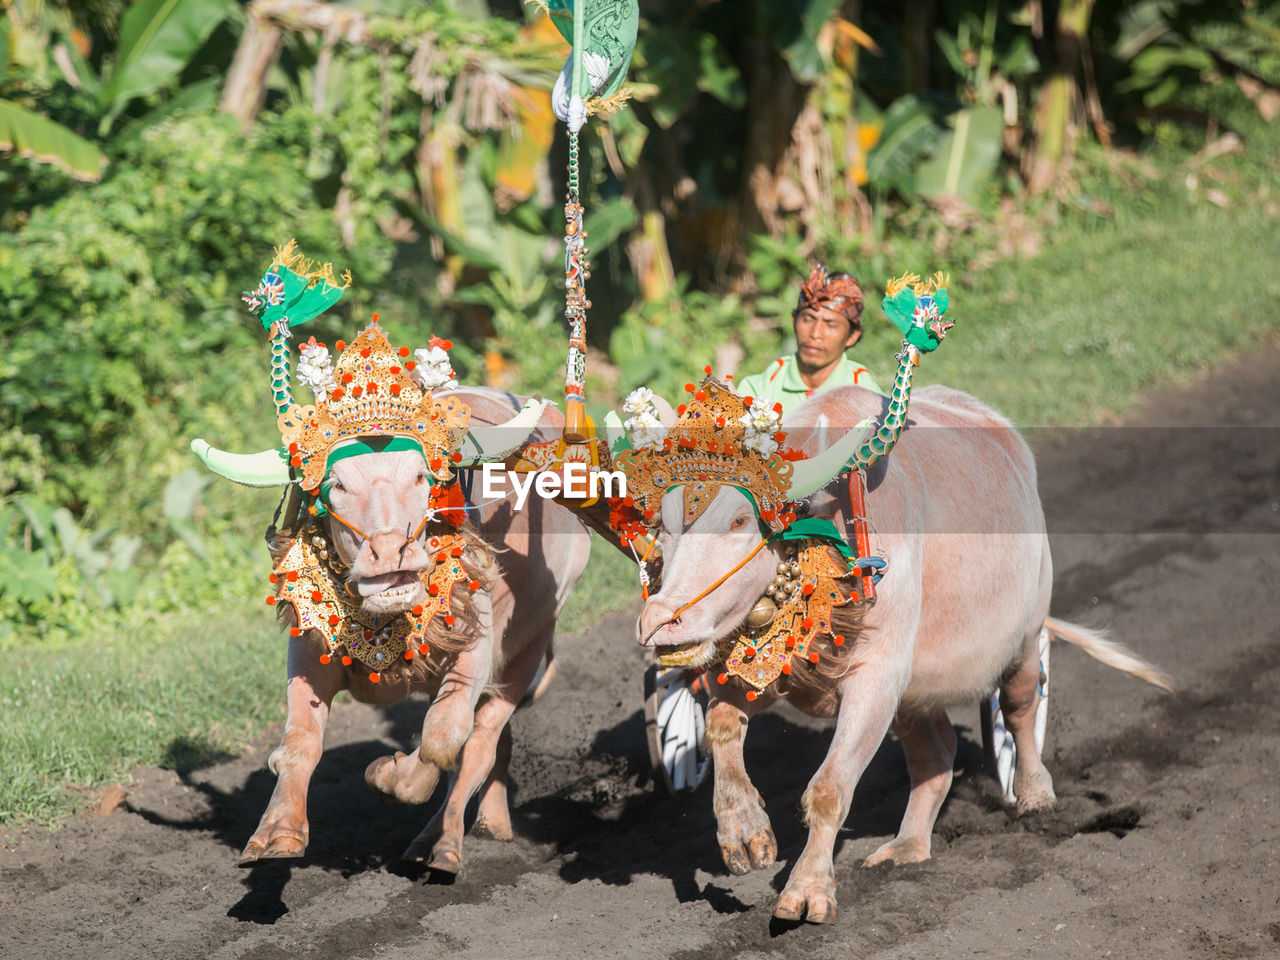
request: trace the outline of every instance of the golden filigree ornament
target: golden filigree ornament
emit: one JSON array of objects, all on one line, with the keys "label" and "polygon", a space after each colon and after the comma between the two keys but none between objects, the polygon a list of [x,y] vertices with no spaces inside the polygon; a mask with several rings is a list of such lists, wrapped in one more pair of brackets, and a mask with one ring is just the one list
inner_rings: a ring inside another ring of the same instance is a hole
[{"label": "golden filigree ornament", "polygon": [[848,561],[834,561],[829,544],[820,540],[811,540],[798,550],[794,560],[780,562],[771,595],[761,599],[777,606],[777,612],[770,618],[759,617],[760,625],[753,630],[752,619],[719,643],[717,652],[725,667],[717,679],[722,685],[732,676],[740,679],[753,689],[748,691],[747,700],[754,700],[760,691],[792,671],[792,658],[799,657],[815,665],[821,657],[814,646],[821,637],[829,635],[836,647],[844,646],[845,638],[833,630],[832,615],[834,608],[863,599],[854,590],[847,597],[836,582],[856,576]]},{"label": "golden filigree ornament", "polygon": [[278,417],[278,426],[288,451],[290,465],[301,470],[303,490],[316,491],[324,477],[329,454],[336,445],[358,437],[397,436],[411,437],[421,443],[431,475],[442,483],[453,478],[453,465],[463,460],[459,450],[470,416],[469,407],[456,397],[435,398],[427,382],[413,375],[416,363],[405,346],[394,350],[378,325],[376,314],[373,323],[349,344],[337,343],[341,354],[333,373],[333,388],[317,394],[315,405],[293,404]]},{"label": "golden filigree ornament", "polygon": [[655,521],[664,493],[676,486],[684,486],[684,522],[686,527],[699,517],[725,483],[742,488],[752,496],[761,519],[774,531],[783,527],[793,466],[779,454],[785,435],[779,428],[780,405],[738,395],[709,373],[699,386],[685,385],[692,398],[677,408],[678,420],[665,436],[651,408],[652,393],[644,389],[629,396],[623,410],[631,415],[625,423],[633,449],[617,453],[617,465],[627,476],[627,492],[647,521]]},{"label": "golden filigree ornament", "polygon": [[400,614],[380,617],[363,610],[361,601],[335,582],[335,568],[326,543],[309,524],[290,546],[268,579],[276,586],[276,593],[266,598],[268,605],[292,604],[297,623],[289,632],[295,637],[308,630],[315,630],[324,638],[328,651],[320,656],[320,662],[327,664],[336,658],[348,668],[357,661],[369,670],[369,679],[375,684],[417,657],[430,655],[425,629],[432,618],[439,616],[450,629],[456,620],[450,608],[454,587],[463,583],[474,592],[481,584],[470,578],[462,563],[463,537],[453,534],[430,535],[425,544],[432,556],[431,565],[418,574],[428,596],[426,602]]}]

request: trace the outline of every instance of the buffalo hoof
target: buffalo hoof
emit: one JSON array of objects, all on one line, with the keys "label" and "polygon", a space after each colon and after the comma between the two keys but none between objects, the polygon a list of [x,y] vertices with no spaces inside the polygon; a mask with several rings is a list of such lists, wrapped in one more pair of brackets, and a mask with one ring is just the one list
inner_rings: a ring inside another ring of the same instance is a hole
[{"label": "buffalo hoof", "polygon": [[1017,796],[1017,812],[1018,816],[1050,809],[1056,805],[1056,797],[1053,787],[1052,778],[1048,770],[1041,766],[1040,770],[1021,776],[1015,776],[1014,790]]},{"label": "buffalo hoof", "polygon": [[811,884],[795,890],[789,883],[776,903],[773,915],[780,920],[795,921],[804,920],[811,923],[834,923],[837,915],[835,892],[829,885]]},{"label": "buffalo hoof", "polygon": [[443,837],[431,831],[424,831],[406,849],[402,856],[402,860],[415,863],[426,863],[427,867],[434,871],[455,875],[460,872],[461,852],[461,842],[455,839]]},{"label": "buffalo hoof", "polygon": [[775,862],[777,854],[777,844],[771,828],[766,827],[747,840],[745,844],[721,843],[722,855],[727,868],[735,875],[743,875],[754,869],[759,869],[770,866]]},{"label": "buffalo hoof", "polygon": [[514,834],[509,817],[504,824],[482,816],[472,825],[471,834],[475,836],[501,841],[510,841],[514,839]]},{"label": "buffalo hoof", "polygon": [[251,866],[262,861],[278,859],[298,858],[304,855],[306,848],[306,839],[302,834],[290,831],[277,833],[268,837],[250,839],[237,862],[237,866]]},{"label": "buffalo hoof", "polygon": [[429,800],[439,782],[440,770],[433,764],[421,762],[416,752],[410,756],[398,751],[392,756],[383,756],[370,763],[365,772],[365,782],[372,791],[389,799],[408,804],[424,803]]},{"label": "buffalo hoof", "polygon": [[920,862],[931,858],[930,842],[926,839],[897,837],[881,846],[863,862],[862,866],[866,868],[873,867],[881,863],[890,862],[897,865]]}]

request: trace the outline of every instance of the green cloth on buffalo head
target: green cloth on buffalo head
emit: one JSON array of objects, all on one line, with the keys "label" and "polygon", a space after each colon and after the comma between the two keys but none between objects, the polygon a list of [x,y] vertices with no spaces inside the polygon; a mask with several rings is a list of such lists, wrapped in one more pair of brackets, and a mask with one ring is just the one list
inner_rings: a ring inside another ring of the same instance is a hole
[{"label": "green cloth on buffalo head", "polygon": [[834,525],[829,519],[814,517],[805,517],[797,520],[768,538],[770,542],[816,539],[823,540],[845,557],[849,559],[855,559],[856,555]]}]

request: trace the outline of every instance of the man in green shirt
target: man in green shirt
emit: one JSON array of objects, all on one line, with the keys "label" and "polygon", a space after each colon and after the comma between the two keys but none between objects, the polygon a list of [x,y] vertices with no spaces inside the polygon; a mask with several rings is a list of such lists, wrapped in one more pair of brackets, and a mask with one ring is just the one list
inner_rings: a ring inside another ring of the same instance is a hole
[{"label": "man in green shirt", "polygon": [[878,393],[884,393],[866,368],[846,357],[844,353],[858,342],[862,334],[861,317],[864,306],[863,293],[856,279],[847,273],[828,274],[824,264],[817,264],[802,287],[792,316],[796,342],[796,353],[775,359],[763,372],[743,378],[736,387],[740,395],[766,398],[782,404],[784,415],[815,393],[840,386],[858,385]]}]

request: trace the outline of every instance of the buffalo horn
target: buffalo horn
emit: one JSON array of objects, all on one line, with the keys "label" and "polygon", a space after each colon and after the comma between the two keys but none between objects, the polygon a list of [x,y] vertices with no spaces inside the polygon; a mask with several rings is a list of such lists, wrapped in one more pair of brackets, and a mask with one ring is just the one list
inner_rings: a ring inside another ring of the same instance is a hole
[{"label": "buffalo horn", "polygon": [[793,461],[793,470],[786,495],[789,500],[797,500],[808,496],[824,487],[833,479],[847,468],[857,449],[864,438],[866,427],[870,425],[870,421],[864,421],[838,438],[828,447],[810,458]]},{"label": "buffalo horn", "polygon": [[517,414],[504,423],[490,426],[470,426],[460,446],[461,466],[472,466],[484,462],[499,462],[522,445],[537,426],[544,409],[551,402],[540,398],[529,398]]},{"label": "buffalo horn", "polygon": [[282,448],[265,450],[251,454],[232,454],[213,447],[203,439],[193,439],[190,445],[193,452],[212,472],[241,484],[258,487],[283,485],[291,482],[287,451]]}]

